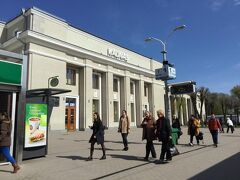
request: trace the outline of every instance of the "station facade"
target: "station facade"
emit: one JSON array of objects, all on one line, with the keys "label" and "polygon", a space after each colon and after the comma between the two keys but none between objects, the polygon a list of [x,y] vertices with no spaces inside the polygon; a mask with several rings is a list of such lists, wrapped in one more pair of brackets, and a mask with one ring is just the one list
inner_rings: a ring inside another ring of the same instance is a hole
[{"label": "station facade", "polygon": [[[119,119],[122,110],[126,110],[131,121],[131,126],[136,126],[140,125],[145,110],[152,111],[155,118],[157,109],[164,109],[164,82],[154,79],[155,69],[163,67],[161,63],[120,46],[74,27],[62,19],[53,15],[36,8],[30,8],[6,23],[0,22],[0,48],[9,51],[19,53],[23,53],[28,56],[27,71],[27,90],[51,87],[48,80],[52,77],[58,76],[59,82],[57,88],[72,90],[70,93],[59,95],[55,98],[56,103],[51,115],[51,119],[50,130],[62,130],[66,129],[72,131],[85,129],[92,124],[92,112],[99,112],[101,118],[107,127],[118,127]],[[190,103],[184,110],[187,118],[192,111]],[[188,102],[190,98],[186,96],[185,101]]]}]

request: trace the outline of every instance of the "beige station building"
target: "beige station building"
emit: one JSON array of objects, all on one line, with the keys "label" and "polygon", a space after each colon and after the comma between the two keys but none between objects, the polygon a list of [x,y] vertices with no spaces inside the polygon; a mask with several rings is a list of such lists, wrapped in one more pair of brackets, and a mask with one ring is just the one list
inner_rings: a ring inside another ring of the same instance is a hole
[{"label": "beige station building", "polygon": [[[60,95],[56,97],[57,102],[51,115],[51,122],[50,126],[51,130],[83,130],[92,124],[92,112],[99,112],[102,120],[107,127],[117,127],[120,115],[122,110],[126,109],[131,120],[131,126],[137,126],[141,123],[144,111],[149,109],[156,117],[156,110],[160,109],[164,109],[164,85],[163,81],[155,80],[155,69],[162,67],[162,63],[156,61],[140,54],[72,26],[62,19],[34,7],[24,11],[18,16],[7,22],[0,22],[0,49],[18,53],[23,53],[28,56],[27,77],[27,90],[49,87],[48,79],[58,75],[59,83],[57,88],[71,90],[70,93]],[[183,110],[185,115],[182,124],[187,120],[192,112],[190,98],[185,96],[185,107]],[[0,85],[0,96],[3,91]]]}]

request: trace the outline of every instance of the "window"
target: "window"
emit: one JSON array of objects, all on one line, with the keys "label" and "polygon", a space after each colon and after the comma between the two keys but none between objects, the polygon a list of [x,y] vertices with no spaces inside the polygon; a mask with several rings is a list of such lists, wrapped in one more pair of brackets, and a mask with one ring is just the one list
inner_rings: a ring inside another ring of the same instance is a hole
[{"label": "window", "polygon": [[134,82],[130,82],[130,94],[134,94]]},{"label": "window", "polygon": [[76,70],[71,68],[67,68],[67,78],[66,76],[67,80],[67,84],[70,85],[76,85]]},{"label": "window", "polygon": [[97,74],[93,74],[92,77],[92,88],[95,89],[99,89],[99,75]]},{"label": "window", "polygon": [[118,80],[119,79],[115,78],[113,80],[113,90],[114,92],[118,92]]},{"label": "window", "polygon": [[134,103],[131,103],[131,122],[134,122],[135,120],[135,110]]},{"label": "window", "polygon": [[118,122],[119,120],[119,103],[116,101],[113,102],[114,110],[114,122]]},{"label": "window", "polygon": [[148,88],[146,84],[144,84],[144,96],[147,97],[148,95]]},{"label": "window", "polygon": [[92,107],[93,114],[94,112],[98,112],[100,115],[99,108],[99,101],[97,100],[93,100]]}]

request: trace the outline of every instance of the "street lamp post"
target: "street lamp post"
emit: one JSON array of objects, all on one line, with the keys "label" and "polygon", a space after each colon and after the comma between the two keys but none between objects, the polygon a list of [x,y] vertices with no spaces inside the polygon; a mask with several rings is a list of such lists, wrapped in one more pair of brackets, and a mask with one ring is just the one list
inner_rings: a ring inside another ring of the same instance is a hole
[{"label": "street lamp post", "polygon": [[[173,67],[173,65],[169,63],[168,63],[166,55],[167,55],[166,47],[167,43],[168,40],[175,31],[184,29],[185,27],[186,29],[186,25],[180,25],[182,26],[178,26],[171,31],[167,37],[165,41],[160,40],[160,39],[152,37],[149,37],[145,39],[146,42],[155,41],[160,42],[163,46],[163,50],[161,52],[163,56],[163,67],[165,70],[168,69],[167,66]],[[161,80],[164,80],[165,90],[165,113],[166,115],[170,121],[170,123],[172,123],[171,110],[169,94],[168,80],[173,79],[173,78],[168,76],[168,77]]]}]

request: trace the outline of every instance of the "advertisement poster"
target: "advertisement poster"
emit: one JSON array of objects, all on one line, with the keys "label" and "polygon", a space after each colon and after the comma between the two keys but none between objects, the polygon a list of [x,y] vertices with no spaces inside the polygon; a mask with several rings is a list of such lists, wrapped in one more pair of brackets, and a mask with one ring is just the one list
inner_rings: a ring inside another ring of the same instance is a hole
[{"label": "advertisement poster", "polygon": [[46,145],[46,141],[47,123],[47,105],[45,104],[26,104],[26,108],[25,125],[25,148],[33,147],[42,146]]}]

